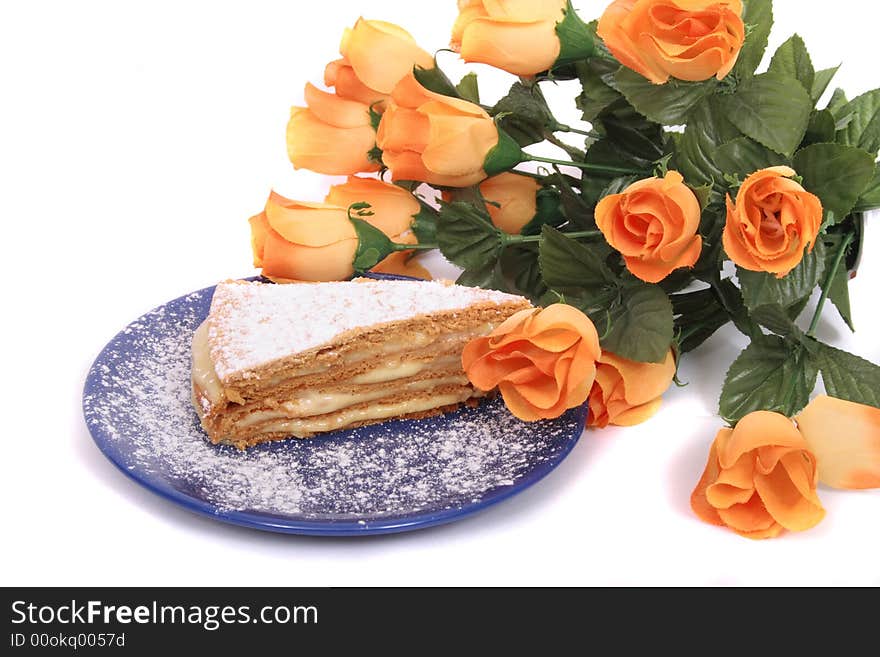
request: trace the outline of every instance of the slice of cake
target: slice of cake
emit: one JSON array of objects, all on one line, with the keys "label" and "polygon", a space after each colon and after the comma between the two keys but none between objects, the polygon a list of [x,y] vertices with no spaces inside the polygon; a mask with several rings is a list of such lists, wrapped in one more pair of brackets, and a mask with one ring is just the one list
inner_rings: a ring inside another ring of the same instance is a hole
[{"label": "slice of cake", "polygon": [[440,282],[355,280],[351,282],[280,285],[230,281],[217,286],[208,318],[196,331],[193,340],[193,401],[210,441],[244,448],[271,440],[297,438],[399,418],[422,418],[448,411],[485,394],[473,388],[462,370],[461,356],[465,345],[473,338],[487,334],[513,314],[531,306],[525,298]]}]

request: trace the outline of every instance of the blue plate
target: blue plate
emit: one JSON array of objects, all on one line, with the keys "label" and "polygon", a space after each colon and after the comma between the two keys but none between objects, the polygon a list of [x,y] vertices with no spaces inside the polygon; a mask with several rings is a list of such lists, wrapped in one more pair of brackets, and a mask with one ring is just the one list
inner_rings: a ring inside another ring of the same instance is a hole
[{"label": "blue plate", "polygon": [[269,531],[296,534],[346,536],[404,532],[459,520],[519,493],[548,475],[570,452],[582,434],[587,408],[572,410],[558,420],[527,424],[514,419],[499,398],[440,417],[414,421],[397,421],[329,434],[308,441],[290,440],[259,446],[246,452],[210,445],[201,429],[190,400],[190,341],[193,331],[207,316],[214,288],[207,288],[167,303],[132,323],[108,344],[92,366],[85,385],[83,404],[86,422],[97,446],[123,473],[150,490],[186,508],[226,522]]}]

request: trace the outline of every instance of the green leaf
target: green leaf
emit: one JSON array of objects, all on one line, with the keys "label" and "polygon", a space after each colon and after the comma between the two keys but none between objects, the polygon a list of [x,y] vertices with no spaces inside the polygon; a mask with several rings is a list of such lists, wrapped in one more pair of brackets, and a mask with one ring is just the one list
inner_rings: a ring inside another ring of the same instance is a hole
[{"label": "green leaf", "polygon": [[537,244],[525,244],[523,245],[514,245],[506,249],[501,257],[500,266],[501,271],[506,281],[512,282],[512,286],[508,283],[508,288],[513,287],[512,291],[527,297],[534,302],[538,302],[549,290],[541,275],[539,260],[539,248]]},{"label": "green leaf", "polygon": [[863,192],[857,204],[859,208],[865,211],[869,209],[875,209],[880,207],[880,164],[875,166],[875,171],[871,181]]},{"label": "green leaf", "polygon": [[866,93],[856,98],[845,106],[841,111],[841,117],[849,117],[849,122],[838,136],[838,142],[843,144],[857,147],[867,152],[874,158],[880,149],[880,88]]},{"label": "green leaf", "polygon": [[684,133],[679,142],[677,153],[677,162],[679,169],[693,187],[707,184],[723,186],[725,173],[715,161],[715,153],[718,146],[743,135],[727,118],[722,110],[719,98],[711,95],[698,104],[694,109]]},{"label": "green leaf", "polygon": [[813,107],[812,100],[802,85],[795,79],[771,72],[757,76],[739,86],[734,94],[722,97],[722,103],[728,119],[747,136],[781,154],[790,156],[800,144],[806,132]]},{"label": "green leaf", "polygon": [[839,88],[834,91],[834,92],[827,108],[830,111],[834,114],[836,120],[840,122],[843,118],[843,112],[849,103],[845,91]]},{"label": "green leaf", "polygon": [[751,311],[752,318],[765,328],[778,335],[784,337],[794,337],[798,339],[803,338],[803,332],[797,327],[789,313],[786,309],[779,305],[774,304],[757,307]]},{"label": "green leaf", "polygon": [[840,399],[870,406],[880,408],[880,367],[868,361],[851,354],[823,344],[819,353],[819,363],[826,390],[830,396]]},{"label": "green leaf", "polygon": [[[348,217],[354,226],[358,239],[358,244],[353,261],[354,271],[360,273],[370,270],[395,250],[393,242],[380,230],[362,219],[351,216]],[[353,205],[352,209],[362,209],[366,208],[357,208]]]},{"label": "green leaf", "polygon": [[435,57],[435,64],[433,68],[427,69],[415,66],[413,72],[416,79],[421,85],[430,91],[446,96],[453,97],[460,97],[455,86],[438,65]]},{"label": "green leaf", "polygon": [[555,126],[556,122],[549,108],[540,88],[537,84],[527,85],[517,81],[511,87],[507,95],[500,99],[490,111],[490,115],[498,117],[498,125],[515,139],[520,146],[526,146],[543,141],[548,130]]},{"label": "green leaf", "polygon": [[447,259],[466,270],[479,269],[490,266],[497,262],[503,247],[502,236],[499,230],[494,227],[488,214],[469,203],[463,202],[443,203],[437,229],[437,239],[441,251]]},{"label": "green leaf", "polygon": [[420,202],[420,212],[414,216],[414,220],[411,227],[420,244],[433,244],[437,242],[437,227],[438,213],[435,209],[423,202]]},{"label": "green leaf", "polygon": [[787,309],[794,307],[810,297],[820,281],[825,269],[825,253],[823,243],[818,241],[811,253],[805,253],[801,263],[791,272],[781,279],[772,274],[760,272],[753,272],[738,268],[737,273],[740,281],[744,302],[747,308],[751,310],[767,305],[778,305]]},{"label": "green leaf", "polygon": [[510,291],[507,287],[499,269],[497,261],[478,268],[464,270],[455,283],[469,287],[478,287],[484,289],[496,290],[504,292]]},{"label": "green leaf", "polygon": [[666,125],[676,125],[685,124],[690,110],[701,100],[717,88],[718,82],[714,78],[704,82],[687,82],[672,80],[663,85],[656,85],[641,75],[625,67],[621,67],[615,76],[617,87],[638,112],[655,122]]},{"label": "green leaf", "polygon": [[552,227],[544,226],[542,233],[543,238],[540,248],[540,268],[545,283],[552,289],[563,293],[568,290],[600,291],[604,287],[615,285],[615,278],[602,259],[594,250],[568,237]]},{"label": "green leaf", "polygon": [[[839,266],[830,282],[826,274],[820,282],[822,289],[828,293],[828,297],[838,310],[842,318],[851,330],[855,330],[852,318],[849,290],[849,272],[846,266]],[[825,238],[833,241],[826,245],[825,264],[826,272],[830,272],[834,265],[841,246],[840,235],[830,235]]]},{"label": "green leaf", "polygon": [[615,73],[621,66],[614,60],[598,58],[592,58],[584,62],[578,62],[577,67],[578,77],[583,90],[576,100],[576,106],[583,112],[582,119],[591,123],[610,105],[621,98],[621,94],[609,85],[606,80],[613,80]]},{"label": "green leaf", "polygon": [[456,91],[460,97],[472,103],[476,104],[480,104],[480,95],[478,77],[476,73],[471,72],[464,76],[456,87]]},{"label": "green leaf", "polygon": [[811,253],[806,253],[798,267],[781,279],[772,274],[761,272],[753,272],[738,267],[737,272],[741,287],[744,302],[749,310],[768,305],[778,305],[784,308],[790,308],[811,295],[819,283],[825,268],[825,252],[823,243],[819,241]]},{"label": "green leaf", "polygon": [[760,64],[762,60],[768,44],[769,37],[773,24],[772,0],[744,0],[743,21],[748,29],[748,34],[731,75],[737,80],[746,80],[752,76]]},{"label": "green leaf", "polygon": [[814,103],[818,103],[821,98],[824,94],[841,66],[837,66],[837,67],[826,69],[816,72],[813,85],[810,94],[814,101]]},{"label": "green leaf", "polygon": [[814,144],[821,143],[829,143],[834,141],[836,136],[836,121],[832,112],[828,109],[813,111],[803,143],[804,147]]},{"label": "green leaf", "polygon": [[728,372],[720,400],[720,414],[727,422],[736,423],[749,414],[756,411],[773,411],[792,417],[805,408],[815,387],[818,376],[818,365],[805,347],[798,342],[791,342],[775,336],[764,336],[753,341],[733,364]]},{"label": "green leaf", "polygon": [[665,360],[674,337],[674,322],[672,306],[667,295],[659,286],[634,281],[620,289],[620,298],[607,309],[607,314],[592,318],[601,334],[605,333],[605,337],[602,341],[603,348],[625,358],[639,362],[660,363]]},{"label": "green leaf", "polygon": [[809,53],[803,40],[799,35],[795,34],[778,48],[771,61],[769,68],[770,72],[778,73],[784,76],[797,79],[804,87],[808,93],[812,92],[816,74]]},{"label": "green leaf", "polygon": [[[718,300],[736,327],[740,332],[754,340],[763,335],[759,325],[752,319],[743,301],[741,290],[729,279],[724,279],[713,285],[713,290]],[[717,277],[717,272],[712,273]]]},{"label": "green leaf", "polygon": [[753,173],[765,168],[789,163],[788,159],[747,137],[740,137],[718,147],[715,152],[715,161],[723,172],[739,176],[743,180]]},{"label": "green leaf", "polygon": [[820,198],[826,213],[832,213],[837,222],[848,215],[871,180],[875,171],[874,158],[856,147],[834,144],[814,144],[803,149],[796,154],[793,160],[794,167],[803,180],[804,188]]},{"label": "green leaf", "polygon": [[670,297],[675,317],[675,328],[679,349],[682,354],[689,353],[697,349],[717,332],[721,328],[730,322],[730,318],[711,289],[706,289]]}]

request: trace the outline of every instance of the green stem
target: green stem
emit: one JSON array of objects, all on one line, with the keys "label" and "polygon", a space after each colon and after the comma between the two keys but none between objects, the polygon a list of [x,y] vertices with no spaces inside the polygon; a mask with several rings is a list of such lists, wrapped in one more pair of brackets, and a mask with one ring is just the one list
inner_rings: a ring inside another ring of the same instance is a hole
[{"label": "green stem", "polygon": [[[510,245],[536,243],[540,243],[544,237],[537,235],[529,236],[504,234],[502,238],[506,246]],[[572,239],[594,239],[603,237],[603,233],[599,231],[585,231],[581,232],[565,233],[565,236]]]},{"label": "green stem", "polygon": [[610,174],[616,176],[635,175],[648,177],[653,173],[648,171],[609,166],[596,165],[541,157],[525,153],[530,161],[539,162],[564,166],[572,166],[590,172]]},{"label": "green stem", "polygon": [[545,140],[563,150],[570,156],[580,158],[585,157],[586,153],[582,150],[567,144],[558,138],[551,132],[547,132],[544,136]]},{"label": "green stem", "polygon": [[582,130],[563,124],[556,123],[553,127],[553,132],[564,132],[576,134],[594,138],[598,136],[595,132]]},{"label": "green stem", "polygon": [[813,338],[818,327],[822,314],[830,293],[833,282],[843,262],[849,248],[855,240],[855,234],[851,233],[843,240],[839,248],[832,266],[827,275],[823,286],[823,290],[812,321],[806,336]]},{"label": "green stem", "polygon": [[409,244],[391,243],[394,252],[413,251],[426,251],[438,249],[440,245],[434,244]]}]

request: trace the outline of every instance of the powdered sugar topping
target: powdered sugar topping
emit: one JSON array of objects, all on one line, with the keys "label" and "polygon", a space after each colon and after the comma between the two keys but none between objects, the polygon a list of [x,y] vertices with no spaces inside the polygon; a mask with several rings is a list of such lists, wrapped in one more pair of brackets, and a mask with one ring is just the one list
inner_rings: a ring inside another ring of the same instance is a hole
[{"label": "powdered sugar topping", "polygon": [[216,371],[222,381],[233,374],[257,368],[289,355],[325,345],[345,332],[384,323],[404,320],[420,314],[461,310],[476,304],[495,304],[524,303],[524,298],[498,292],[452,285],[436,281],[356,281],[352,282],[279,285],[255,283],[223,283],[216,287],[209,323],[209,344]]}]

